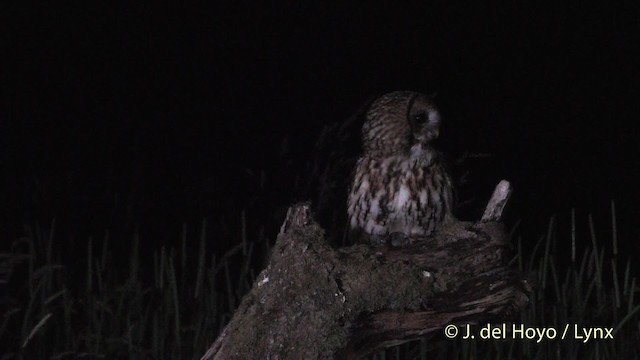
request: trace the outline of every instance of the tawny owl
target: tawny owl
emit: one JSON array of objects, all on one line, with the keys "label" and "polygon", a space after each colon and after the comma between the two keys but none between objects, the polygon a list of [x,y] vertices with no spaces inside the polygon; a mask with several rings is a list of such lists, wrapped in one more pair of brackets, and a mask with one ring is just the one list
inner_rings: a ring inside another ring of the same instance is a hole
[{"label": "tawny owl", "polygon": [[432,141],[439,136],[440,115],[431,98],[419,93],[407,91],[400,91],[387,94],[374,101],[366,113],[366,119],[362,129],[363,143],[363,156],[357,161],[347,206],[351,231],[365,235],[365,238],[375,244],[386,242],[385,238],[395,234],[401,234],[405,237],[429,235],[451,216],[453,198],[452,193],[452,183],[439,154],[432,145]]}]

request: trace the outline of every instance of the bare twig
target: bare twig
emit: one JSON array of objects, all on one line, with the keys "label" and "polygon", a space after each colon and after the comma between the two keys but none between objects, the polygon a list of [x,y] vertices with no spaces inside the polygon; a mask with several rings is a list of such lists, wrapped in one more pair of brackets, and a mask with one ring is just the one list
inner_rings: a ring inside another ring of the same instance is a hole
[{"label": "bare twig", "polygon": [[510,183],[506,180],[502,180],[496,187],[488,204],[481,219],[481,220],[485,222],[490,221],[501,221],[503,214],[503,212],[508,202],[512,192],[512,188]]}]

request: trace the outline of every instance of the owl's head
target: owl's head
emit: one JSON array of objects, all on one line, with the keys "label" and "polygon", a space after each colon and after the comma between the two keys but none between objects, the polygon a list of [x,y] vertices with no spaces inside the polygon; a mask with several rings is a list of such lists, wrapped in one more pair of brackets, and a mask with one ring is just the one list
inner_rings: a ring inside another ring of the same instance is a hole
[{"label": "owl's head", "polygon": [[396,91],[384,95],[374,101],[367,112],[366,119],[363,129],[363,144],[365,152],[388,156],[407,152],[416,145],[428,147],[431,142],[439,136],[440,115],[431,97],[420,93],[408,91]]}]

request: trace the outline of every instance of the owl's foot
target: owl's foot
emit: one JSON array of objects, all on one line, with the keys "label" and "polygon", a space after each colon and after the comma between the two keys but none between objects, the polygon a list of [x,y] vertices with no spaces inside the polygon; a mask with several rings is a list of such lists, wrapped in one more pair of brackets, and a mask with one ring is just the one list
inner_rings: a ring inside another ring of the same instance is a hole
[{"label": "owl's foot", "polygon": [[377,247],[386,245],[388,240],[388,235],[387,235],[368,234],[367,239],[370,245]]},{"label": "owl's foot", "polygon": [[408,235],[404,233],[400,232],[393,232],[388,235],[388,240],[392,247],[400,247],[405,246],[411,243],[411,241]]},{"label": "owl's foot", "polygon": [[370,245],[378,247],[388,245],[392,247],[401,247],[407,245],[411,243],[411,239],[405,234],[401,232],[392,232],[394,233],[378,235],[374,234],[368,234],[366,238]]}]

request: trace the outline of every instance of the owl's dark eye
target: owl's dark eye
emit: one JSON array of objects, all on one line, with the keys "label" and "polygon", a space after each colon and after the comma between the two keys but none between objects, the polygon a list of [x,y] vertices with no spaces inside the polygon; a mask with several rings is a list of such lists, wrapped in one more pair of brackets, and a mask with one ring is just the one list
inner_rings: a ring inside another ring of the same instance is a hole
[{"label": "owl's dark eye", "polygon": [[423,112],[416,114],[414,117],[416,124],[421,125],[427,122],[428,118],[428,114]]}]

